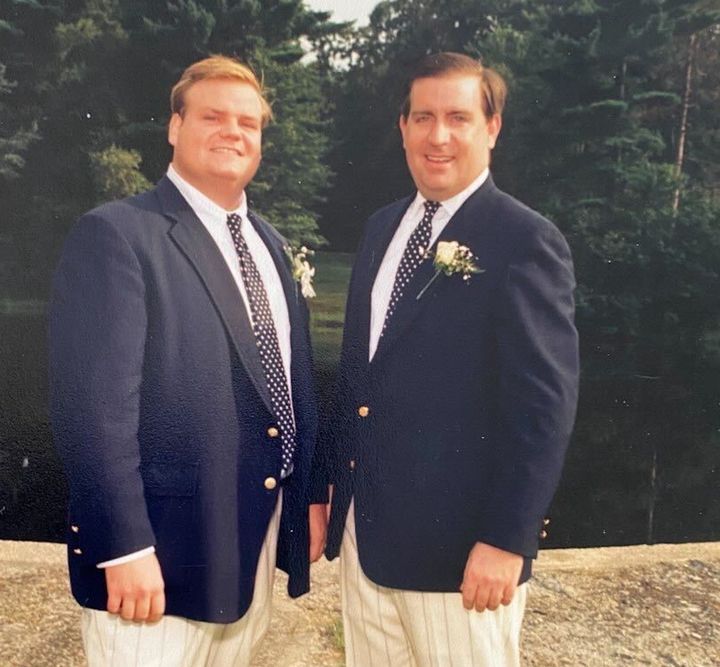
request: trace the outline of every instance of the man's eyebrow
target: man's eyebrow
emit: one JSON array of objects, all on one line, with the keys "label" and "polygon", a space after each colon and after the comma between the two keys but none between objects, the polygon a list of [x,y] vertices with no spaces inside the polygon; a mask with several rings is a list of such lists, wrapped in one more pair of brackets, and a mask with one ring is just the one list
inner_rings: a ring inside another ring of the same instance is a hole
[{"label": "man's eyebrow", "polygon": [[209,106],[200,107],[200,113],[212,113],[220,115],[237,115],[240,119],[261,120],[260,116],[250,113],[242,113],[236,114],[231,111],[220,109]]},{"label": "man's eyebrow", "polygon": [[410,115],[444,115],[469,114],[473,113],[472,109],[466,108],[451,108],[449,109],[434,110],[424,109],[418,109],[410,111]]}]

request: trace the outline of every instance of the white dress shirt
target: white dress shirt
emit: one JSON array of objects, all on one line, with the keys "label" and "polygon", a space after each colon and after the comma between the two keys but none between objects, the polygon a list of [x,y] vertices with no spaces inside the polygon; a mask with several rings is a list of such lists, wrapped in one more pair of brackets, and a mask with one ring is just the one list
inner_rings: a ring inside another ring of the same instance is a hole
[{"label": "white dress shirt", "polygon": [[[423,217],[425,198],[418,192],[402,219],[386,251],[374,282],[371,297],[371,312],[369,350],[369,360],[371,361],[377,349],[397,272],[408,241],[414,230]],[[453,216],[470,196],[484,183],[490,173],[487,167],[466,189],[441,203],[432,220],[432,227],[430,245],[432,245]]]},{"label": "white dress shirt", "polygon": [[[278,272],[268,249],[248,218],[247,198],[243,191],[239,207],[233,211],[226,211],[181,177],[171,164],[166,175],[176,187],[205,227],[220,251],[241,294],[247,313],[249,321],[253,321],[247,293],[242,278],[237,251],[227,224],[227,216],[234,212],[241,217],[241,231],[264,284],[277,334],[290,397],[292,397],[291,380],[291,329],[286,299]],[[149,547],[99,564],[96,567],[103,568],[131,561],[155,552],[154,546]]]}]

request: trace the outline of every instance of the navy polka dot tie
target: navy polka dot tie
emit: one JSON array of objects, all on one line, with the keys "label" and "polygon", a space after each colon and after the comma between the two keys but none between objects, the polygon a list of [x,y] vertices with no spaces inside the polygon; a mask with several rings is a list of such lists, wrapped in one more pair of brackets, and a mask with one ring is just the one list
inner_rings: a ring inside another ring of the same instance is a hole
[{"label": "navy polka dot tie", "polygon": [[427,200],[424,204],[425,210],[423,217],[411,235],[408,241],[396,274],[388,308],[386,314],[381,335],[385,333],[388,323],[393,315],[407,285],[426,256],[431,236],[432,226],[432,219],[440,206],[440,202]]},{"label": "navy polka dot tie", "polygon": [[272,315],[266,290],[259,272],[241,232],[242,217],[234,213],[228,215],[227,221],[238,255],[242,278],[247,294],[251,312],[253,329],[273,408],[280,432],[282,455],[281,478],[287,477],[293,471],[293,455],[295,448],[295,429],[287,380],[281,355],[277,333]]}]

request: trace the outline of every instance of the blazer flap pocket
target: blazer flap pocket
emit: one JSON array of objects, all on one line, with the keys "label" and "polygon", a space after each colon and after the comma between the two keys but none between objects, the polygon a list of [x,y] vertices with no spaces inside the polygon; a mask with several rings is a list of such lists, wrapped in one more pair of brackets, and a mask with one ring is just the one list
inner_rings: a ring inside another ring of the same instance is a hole
[{"label": "blazer flap pocket", "polygon": [[198,464],[181,464],[152,462],[144,469],[143,478],[146,492],[153,495],[170,496],[192,496],[196,493],[198,470]]}]

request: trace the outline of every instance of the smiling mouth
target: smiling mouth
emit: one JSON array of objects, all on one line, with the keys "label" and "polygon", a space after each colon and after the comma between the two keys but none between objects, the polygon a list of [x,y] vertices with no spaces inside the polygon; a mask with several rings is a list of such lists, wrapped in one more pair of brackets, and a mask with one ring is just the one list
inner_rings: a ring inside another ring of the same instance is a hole
[{"label": "smiling mouth", "polygon": [[217,147],[212,149],[211,148],[211,152],[224,153],[229,153],[234,155],[243,156],[238,150],[231,147]]},{"label": "smiling mouth", "polygon": [[451,162],[453,158],[450,156],[445,156],[425,155],[426,160],[432,163],[437,164],[446,164]]}]

